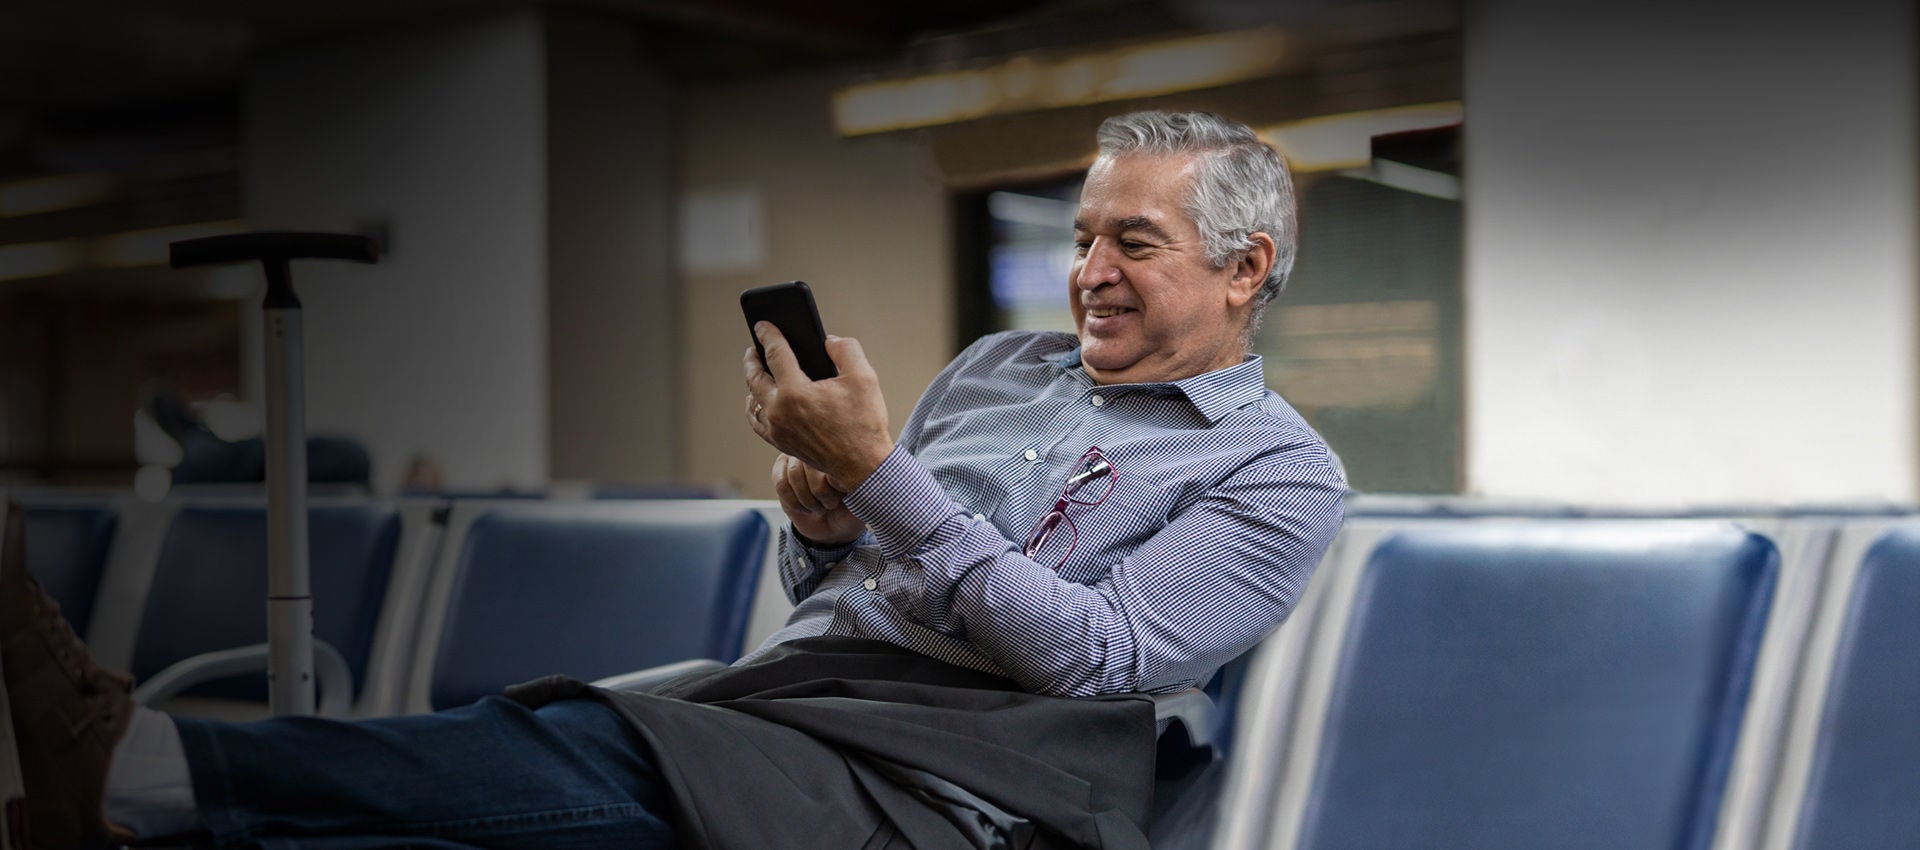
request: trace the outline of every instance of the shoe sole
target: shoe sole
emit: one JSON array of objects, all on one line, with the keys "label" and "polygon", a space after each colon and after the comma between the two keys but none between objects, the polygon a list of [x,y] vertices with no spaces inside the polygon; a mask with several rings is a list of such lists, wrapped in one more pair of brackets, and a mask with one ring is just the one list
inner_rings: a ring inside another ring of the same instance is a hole
[{"label": "shoe sole", "polygon": [[4,811],[4,821],[0,823],[0,850],[27,850],[24,846],[16,844],[16,831],[24,828],[25,802],[25,790],[6,688],[4,682],[4,671],[0,669],[0,804]]}]

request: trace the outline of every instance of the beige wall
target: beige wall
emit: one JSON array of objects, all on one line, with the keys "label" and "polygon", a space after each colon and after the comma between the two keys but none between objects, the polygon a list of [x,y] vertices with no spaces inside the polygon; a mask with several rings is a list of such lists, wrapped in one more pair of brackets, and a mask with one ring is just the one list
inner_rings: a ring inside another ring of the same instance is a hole
[{"label": "beige wall", "polygon": [[682,191],[745,189],[761,198],[764,256],[758,264],[719,272],[681,273],[682,428],[684,452],[679,472],[687,481],[728,483],[750,497],[772,497],[768,471],[775,452],[753,436],[743,420],[742,352],[750,342],[737,302],[742,289],[797,278],[812,285],[828,332],[859,339],[880,375],[895,433],[925,386],[953,355],[951,221],[948,200],[926,151],[913,135],[844,140],[833,133],[829,111],[832,76],[783,76],[779,78],[694,88],[684,98]]},{"label": "beige wall", "polygon": [[546,21],[547,241],[549,465],[552,478],[644,483],[670,480],[675,474],[677,356],[676,287],[672,262],[676,96],[667,80],[648,70],[628,28],[589,17],[549,11]]}]

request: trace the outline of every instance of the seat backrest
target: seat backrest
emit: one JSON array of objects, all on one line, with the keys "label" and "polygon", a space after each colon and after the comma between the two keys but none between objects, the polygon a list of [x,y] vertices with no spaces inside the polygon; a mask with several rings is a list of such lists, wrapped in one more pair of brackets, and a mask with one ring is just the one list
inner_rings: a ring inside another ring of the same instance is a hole
[{"label": "seat backrest", "polygon": [[[1353,564],[1377,543],[1385,528],[1436,520],[1389,515],[1387,519],[1348,520],[1328,548],[1287,620],[1260,644],[1222,668],[1204,689],[1215,700],[1214,744],[1217,762],[1173,787],[1156,788],[1156,813],[1148,836],[1153,847],[1174,850],[1215,847],[1236,848],[1263,847],[1275,781],[1286,758],[1284,736],[1316,630],[1327,609],[1347,595],[1344,588],[1358,571]],[[1168,801],[1164,792],[1178,796]]]},{"label": "seat backrest", "polygon": [[1705,847],[1710,842],[1776,574],[1779,555],[1766,539],[1715,522],[1480,521],[1424,525],[1395,534],[1374,549],[1354,592],[1320,703],[1301,710],[1310,768],[1284,780],[1303,788],[1290,812],[1283,792],[1274,847]]},{"label": "seat backrest", "polygon": [[1717,850],[1754,850],[1760,840],[1786,750],[1787,731],[1792,721],[1797,683],[1818,617],[1823,593],[1842,522],[1827,517],[1771,515],[1733,519],[1738,525],[1772,540],[1780,554],[1780,568],[1736,749],[1731,774],[1722,801],[1713,846]]},{"label": "seat backrest", "polygon": [[[1817,732],[1805,777],[1796,826],[1792,830],[1792,847],[1861,850],[1915,847],[1920,837],[1920,701],[1920,575],[1920,527],[1906,526],[1884,533],[1866,553],[1843,596],[1837,638],[1820,703]],[[1785,834],[1769,846],[1784,844]]]},{"label": "seat backrest", "polygon": [[[171,519],[154,566],[134,643],[131,668],[139,681],[177,662],[200,653],[261,643],[267,639],[267,509],[259,499],[182,505]],[[401,536],[400,510],[392,503],[353,500],[327,501],[309,504],[310,581],[314,600],[314,635],[338,648],[348,663],[357,692],[364,687],[374,640]],[[246,676],[212,683],[190,692],[198,696],[261,701],[266,698],[265,676]]]},{"label": "seat backrest", "polygon": [[413,709],[461,705],[517,682],[557,673],[590,680],[688,658],[736,659],[740,654],[768,537],[768,525],[755,505],[720,500],[457,503],[429,599],[415,670]]},{"label": "seat backrest", "polygon": [[111,500],[99,498],[24,498],[28,570],[59,604],[64,615],[79,634],[86,635],[110,547],[119,519],[119,510]]}]

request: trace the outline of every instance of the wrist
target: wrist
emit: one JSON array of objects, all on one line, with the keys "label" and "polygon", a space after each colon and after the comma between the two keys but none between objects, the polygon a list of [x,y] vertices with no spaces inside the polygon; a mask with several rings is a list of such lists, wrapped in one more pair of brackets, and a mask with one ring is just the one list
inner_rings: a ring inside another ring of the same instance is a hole
[{"label": "wrist", "polygon": [[828,473],[837,488],[843,493],[850,493],[859,487],[883,464],[895,448],[890,441],[883,444],[876,442]]}]

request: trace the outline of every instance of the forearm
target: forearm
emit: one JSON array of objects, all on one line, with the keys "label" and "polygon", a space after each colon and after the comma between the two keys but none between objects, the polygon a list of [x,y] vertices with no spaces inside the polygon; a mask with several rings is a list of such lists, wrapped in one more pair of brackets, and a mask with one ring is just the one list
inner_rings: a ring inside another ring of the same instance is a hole
[{"label": "forearm", "polygon": [[997,528],[964,512],[904,449],[896,449],[861,489],[848,496],[848,505],[869,522],[888,564],[877,589],[895,608],[930,629],[965,640],[993,660],[1009,676],[1035,692],[1066,695],[1132,691],[1137,683],[1135,656],[1128,624],[1109,588],[1080,585],[1060,579],[1054,571],[1020,555]]},{"label": "forearm", "polygon": [[1032,692],[1063,696],[1141,691],[1138,654],[1129,619],[1110,582],[1083,585],[1061,579],[1052,569],[1025,557],[991,525],[962,515],[945,523],[919,547],[913,558],[890,562],[888,576],[898,573],[900,588],[891,601],[946,632],[964,640],[990,658],[1009,676]]},{"label": "forearm", "polygon": [[887,561],[879,588],[894,607],[926,627],[968,642],[1031,691],[1066,695],[1182,688],[1254,645],[1286,617],[1341,521],[1338,474],[1325,467],[1262,459],[1236,471],[1138,545],[1110,552],[1115,561],[1100,580],[1084,585],[1063,579],[1051,567],[1024,557],[999,529],[964,512],[907,451],[896,449],[860,490],[848,495],[848,505],[870,525]]}]

